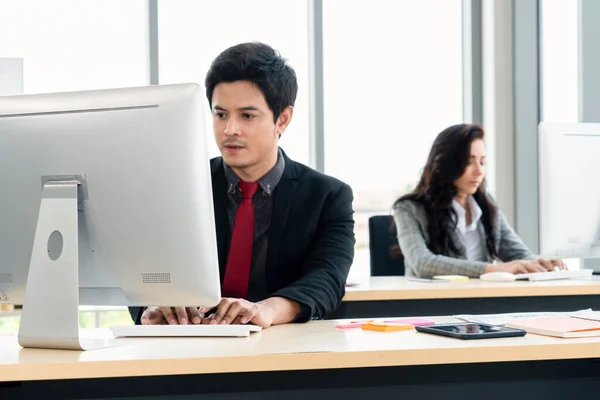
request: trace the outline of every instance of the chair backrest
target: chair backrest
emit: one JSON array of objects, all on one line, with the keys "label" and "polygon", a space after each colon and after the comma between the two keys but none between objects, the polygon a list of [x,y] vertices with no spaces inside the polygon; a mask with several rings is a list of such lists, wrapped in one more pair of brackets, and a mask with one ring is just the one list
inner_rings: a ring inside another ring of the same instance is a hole
[{"label": "chair backrest", "polygon": [[378,215],[369,218],[369,237],[370,259],[370,266],[371,276],[381,276],[404,275],[404,262],[402,258],[396,258],[392,257],[391,252],[392,247],[397,245],[397,240],[395,234],[394,218],[390,215]]}]

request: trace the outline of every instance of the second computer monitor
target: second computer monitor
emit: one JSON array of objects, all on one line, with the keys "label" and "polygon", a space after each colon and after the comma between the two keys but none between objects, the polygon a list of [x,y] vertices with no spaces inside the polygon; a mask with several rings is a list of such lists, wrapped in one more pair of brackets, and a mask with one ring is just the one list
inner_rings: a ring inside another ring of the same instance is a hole
[{"label": "second computer monitor", "polygon": [[547,258],[600,258],[600,124],[590,123],[540,123],[539,128],[539,206],[540,228],[540,254]]}]

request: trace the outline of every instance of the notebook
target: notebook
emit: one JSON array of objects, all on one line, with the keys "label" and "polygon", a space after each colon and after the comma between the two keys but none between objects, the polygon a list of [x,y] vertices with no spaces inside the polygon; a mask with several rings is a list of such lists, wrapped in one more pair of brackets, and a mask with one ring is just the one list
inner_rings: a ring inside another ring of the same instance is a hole
[{"label": "notebook", "polygon": [[570,316],[557,316],[553,317],[544,317],[528,319],[511,320],[507,322],[505,326],[524,330],[529,333],[565,338],[593,337],[600,336],[600,321],[593,319],[587,319],[582,317]]},{"label": "notebook", "polygon": [[544,317],[567,316],[581,316],[587,319],[593,319],[594,315],[598,313],[598,320],[600,320],[600,313],[594,312],[590,309],[584,309],[586,310],[581,310],[569,312],[531,312],[511,313],[489,314],[482,314],[472,315],[468,314],[454,315],[454,317],[467,321],[467,322],[480,323],[491,325],[504,325],[509,321],[520,319],[528,319]]}]

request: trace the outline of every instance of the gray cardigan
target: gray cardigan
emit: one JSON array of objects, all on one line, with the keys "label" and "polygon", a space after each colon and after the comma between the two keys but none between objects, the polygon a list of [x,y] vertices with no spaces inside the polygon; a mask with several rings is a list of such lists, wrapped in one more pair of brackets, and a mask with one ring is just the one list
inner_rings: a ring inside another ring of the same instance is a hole
[{"label": "gray cardigan", "polygon": [[[487,260],[483,261],[475,261],[467,260],[464,242],[461,235],[454,230],[450,233],[453,241],[458,246],[458,253],[453,257],[438,255],[431,252],[427,245],[428,239],[427,221],[424,206],[414,201],[406,200],[395,205],[393,212],[399,245],[404,256],[405,270],[405,275],[427,278],[437,275],[447,275],[451,274],[464,275],[471,277],[479,277],[484,271],[487,265],[495,262],[485,247],[485,252]],[[503,263],[522,259],[533,259],[537,258],[529,249],[510,226],[502,212],[498,209],[497,220],[494,227],[498,257]],[[482,238],[486,237],[483,224],[480,219],[478,223],[478,229]]]}]

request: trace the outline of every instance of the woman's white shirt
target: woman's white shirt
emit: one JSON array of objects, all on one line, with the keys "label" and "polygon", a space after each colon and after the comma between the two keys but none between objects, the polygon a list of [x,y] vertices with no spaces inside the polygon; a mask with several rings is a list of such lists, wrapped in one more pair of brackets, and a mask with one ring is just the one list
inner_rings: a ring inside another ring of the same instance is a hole
[{"label": "woman's white shirt", "polygon": [[479,261],[486,260],[485,241],[477,227],[482,215],[482,210],[472,196],[467,196],[467,204],[470,209],[471,215],[471,222],[467,227],[466,215],[466,211],[464,207],[460,205],[456,199],[453,200],[453,207],[457,214],[458,218],[456,229],[463,239],[465,245],[467,258],[468,260]]}]

